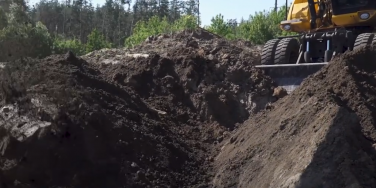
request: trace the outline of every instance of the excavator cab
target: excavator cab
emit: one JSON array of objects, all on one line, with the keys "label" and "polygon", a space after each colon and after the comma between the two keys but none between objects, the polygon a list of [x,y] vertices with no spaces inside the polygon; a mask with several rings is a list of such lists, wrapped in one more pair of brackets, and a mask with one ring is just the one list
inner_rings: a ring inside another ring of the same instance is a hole
[{"label": "excavator cab", "polygon": [[373,33],[376,25],[376,0],[294,0],[286,17],[286,20],[281,22],[280,28],[285,31],[298,33],[297,35],[282,37],[270,40],[265,44],[261,54],[261,65],[257,65],[256,68],[263,69],[267,75],[271,76],[278,84],[286,89],[289,93],[295,89],[305,78],[319,70],[330,62],[332,58],[341,54],[369,44],[376,40]]}]

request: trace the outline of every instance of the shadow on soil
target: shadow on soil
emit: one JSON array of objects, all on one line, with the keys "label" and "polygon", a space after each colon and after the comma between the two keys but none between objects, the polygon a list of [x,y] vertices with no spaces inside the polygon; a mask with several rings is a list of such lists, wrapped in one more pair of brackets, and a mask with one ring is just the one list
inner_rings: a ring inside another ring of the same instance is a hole
[{"label": "shadow on soil", "polygon": [[[376,169],[376,151],[372,144],[375,143],[376,115],[376,88],[376,80],[375,76],[376,70],[376,54],[368,48],[359,53],[356,58],[350,58],[348,62],[349,71],[357,87],[355,93],[359,93],[361,99],[356,99],[355,95],[345,99],[333,96],[333,99],[340,107],[332,123],[324,141],[319,145],[311,163],[302,174],[298,187],[299,188],[330,187],[375,187],[376,181],[375,173]],[[344,91],[348,88],[340,88]],[[348,101],[352,101],[350,106]]]}]

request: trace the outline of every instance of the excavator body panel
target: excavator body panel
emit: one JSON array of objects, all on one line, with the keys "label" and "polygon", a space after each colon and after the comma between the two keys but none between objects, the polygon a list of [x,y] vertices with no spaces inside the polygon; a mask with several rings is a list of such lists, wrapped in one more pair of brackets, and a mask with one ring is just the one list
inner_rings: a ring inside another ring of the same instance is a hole
[{"label": "excavator body panel", "polygon": [[[292,4],[288,12],[286,20],[281,22],[280,27],[280,29],[299,33],[303,32],[311,30],[310,29],[310,22],[311,16],[308,7],[308,1],[306,0],[295,0]],[[318,6],[316,3],[315,7],[317,10]],[[315,3],[318,0],[314,0]],[[287,30],[286,27],[290,27]]]},{"label": "excavator body panel", "polygon": [[[334,25],[333,27],[336,26],[342,26],[346,27],[355,26],[365,26],[369,25],[374,26],[376,25],[376,11],[374,10],[362,10],[364,11],[360,11],[352,13],[345,14],[335,15],[332,16],[332,21]],[[361,19],[360,16],[360,15],[369,13],[368,14],[370,15],[369,18],[370,19],[365,20]]]},{"label": "excavator body panel", "polygon": [[[342,0],[332,0],[331,17],[332,25],[324,25],[315,30],[323,30],[332,29],[338,27],[360,26],[367,25],[376,26],[376,1],[368,0],[360,1],[351,5],[347,5],[339,2]],[[288,12],[286,20],[281,22],[280,27],[282,30],[299,33],[303,33],[311,31],[310,25],[310,21],[312,17],[309,9],[309,5],[308,0],[295,0],[291,6]],[[319,4],[320,0],[312,0],[315,10],[319,10]],[[317,25],[322,25],[321,19],[317,18],[316,21]],[[360,15],[369,15],[368,19],[362,19]]]}]

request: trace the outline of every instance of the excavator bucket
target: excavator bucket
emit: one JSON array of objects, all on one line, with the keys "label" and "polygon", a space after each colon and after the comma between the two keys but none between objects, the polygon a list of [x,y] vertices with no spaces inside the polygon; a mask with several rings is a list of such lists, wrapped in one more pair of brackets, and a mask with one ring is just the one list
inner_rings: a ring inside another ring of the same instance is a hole
[{"label": "excavator bucket", "polygon": [[329,63],[326,62],[322,62],[324,63],[310,63],[292,64],[288,64],[266,65],[257,65],[256,68],[262,69],[266,75],[270,76],[278,85],[286,89],[288,93],[290,93],[301,84],[302,81],[310,75],[315,73],[321,69],[321,68]]}]

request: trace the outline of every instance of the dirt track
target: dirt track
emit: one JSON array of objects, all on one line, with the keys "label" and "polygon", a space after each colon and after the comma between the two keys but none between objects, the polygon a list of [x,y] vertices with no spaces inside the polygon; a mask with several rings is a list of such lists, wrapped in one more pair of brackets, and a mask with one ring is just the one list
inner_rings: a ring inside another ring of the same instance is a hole
[{"label": "dirt track", "polygon": [[[265,107],[269,101],[274,101],[272,95],[274,87],[271,80],[249,66],[259,60],[253,49],[211,37],[210,34],[181,33],[176,36],[162,39],[154,47],[160,51],[144,50],[153,42],[147,41],[144,45],[143,51],[134,51],[111,50],[94,52],[80,59],[71,54],[51,56],[42,60],[26,60],[8,63],[6,68],[1,71],[0,80],[1,115],[0,172],[2,187],[175,187],[204,187],[211,179],[212,147],[216,145],[229,136],[231,130],[248,118]],[[137,58],[126,56],[125,53],[137,53],[148,54]],[[198,38],[185,39],[187,35]]]}]

